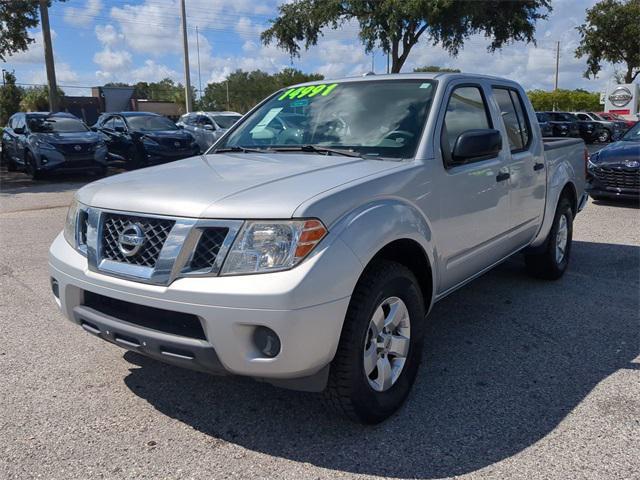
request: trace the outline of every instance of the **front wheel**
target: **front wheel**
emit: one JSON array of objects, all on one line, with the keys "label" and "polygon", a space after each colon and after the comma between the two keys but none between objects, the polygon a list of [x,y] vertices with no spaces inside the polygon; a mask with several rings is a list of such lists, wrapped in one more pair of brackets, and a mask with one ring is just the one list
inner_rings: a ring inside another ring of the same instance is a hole
[{"label": "front wheel", "polygon": [[425,307],[420,287],[413,273],[403,265],[388,261],[376,261],[368,267],[356,286],[346,316],[337,353],[331,365],[328,383],[325,395],[328,405],[358,423],[373,424],[383,421],[395,412],[405,400],[414,382],[420,362],[425,321]]},{"label": "front wheel", "polygon": [[33,180],[37,180],[43,178],[43,172],[37,169],[36,160],[30,152],[27,152],[25,159],[25,171]]},{"label": "front wheel", "polygon": [[601,143],[606,143],[610,141],[611,137],[611,135],[610,131],[606,129],[602,129],[598,136],[598,141]]},{"label": "front wheel", "polygon": [[567,269],[570,257],[572,242],[573,212],[569,200],[564,197],[560,199],[556,212],[551,230],[544,244],[544,250],[540,253],[525,255],[525,261],[528,272],[534,277],[551,280],[559,279]]}]

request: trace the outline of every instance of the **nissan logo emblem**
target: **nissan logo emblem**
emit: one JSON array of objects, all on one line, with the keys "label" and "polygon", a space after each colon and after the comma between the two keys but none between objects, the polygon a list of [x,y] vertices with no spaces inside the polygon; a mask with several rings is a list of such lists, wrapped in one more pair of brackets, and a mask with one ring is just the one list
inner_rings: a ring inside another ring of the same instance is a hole
[{"label": "nissan logo emblem", "polygon": [[180,147],[180,143],[179,141],[175,141],[174,144],[175,147]]},{"label": "nissan logo emblem", "polygon": [[617,107],[623,107],[627,105],[631,101],[633,97],[630,91],[625,87],[620,86],[616,88],[609,96],[608,98],[611,103],[612,104]]},{"label": "nissan logo emblem", "polygon": [[146,237],[142,228],[139,224],[130,224],[125,227],[119,235],[118,240],[118,250],[126,257],[131,257],[137,254],[141,249],[146,241]]},{"label": "nissan logo emblem", "polygon": [[640,161],[634,160],[625,160],[624,163],[626,167],[633,168],[638,168],[640,165]]},{"label": "nissan logo emblem", "polygon": [[73,147],[76,152],[80,152],[82,150],[82,146],[80,145],[76,145]]}]

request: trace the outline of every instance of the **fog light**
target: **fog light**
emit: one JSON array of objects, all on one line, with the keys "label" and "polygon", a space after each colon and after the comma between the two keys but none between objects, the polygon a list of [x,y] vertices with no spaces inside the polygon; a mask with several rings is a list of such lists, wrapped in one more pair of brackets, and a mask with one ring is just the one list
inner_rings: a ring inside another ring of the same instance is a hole
[{"label": "fog light", "polygon": [[53,293],[55,297],[59,299],[59,286],[58,282],[55,278],[51,277],[50,282],[51,280],[51,288]]},{"label": "fog light", "polygon": [[254,330],[253,339],[254,343],[260,352],[265,356],[271,358],[275,357],[280,353],[281,345],[279,337],[274,331],[267,327],[259,326]]}]

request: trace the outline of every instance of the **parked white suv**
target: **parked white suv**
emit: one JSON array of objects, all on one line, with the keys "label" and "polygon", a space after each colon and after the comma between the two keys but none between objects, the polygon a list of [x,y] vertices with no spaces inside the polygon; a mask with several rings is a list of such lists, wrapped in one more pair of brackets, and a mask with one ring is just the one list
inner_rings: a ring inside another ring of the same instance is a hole
[{"label": "parked white suv", "polygon": [[[434,303],[515,253],[524,252],[528,271],[542,278],[557,279],[565,272],[570,258],[573,219],[585,203],[585,146],[581,139],[542,140],[535,114],[521,86],[505,79],[464,74],[408,74],[308,83],[274,93],[233,126],[207,155],[106,178],[79,189],[70,209],[64,230],[50,248],[51,281],[56,299],[65,316],[92,334],[120,346],[166,362],[211,373],[242,375],[289,388],[325,392],[334,407],[356,421],[375,424],[391,415],[403,403],[417,375],[428,312]],[[279,115],[300,115],[295,137],[271,126]]]}]

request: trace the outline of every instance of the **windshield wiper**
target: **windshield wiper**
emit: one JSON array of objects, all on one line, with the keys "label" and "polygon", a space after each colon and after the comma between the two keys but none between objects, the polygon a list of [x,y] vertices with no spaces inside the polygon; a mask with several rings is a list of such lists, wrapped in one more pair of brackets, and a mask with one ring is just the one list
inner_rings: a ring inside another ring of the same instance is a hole
[{"label": "windshield wiper", "polygon": [[211,154],[212,153],[225,153],[232,152],[237,153],[235,152],[242,153],[265,153],[268,149],[260,149],[248,148],[237,146],[231,147],[219,148],[212,150]]},{"label": "windshield wiper", "polygon": [[352,150],[332,148],[316,145],[306,144],[306,145],[286,147],[272,147],[272,151],[297,151],[319,153],[324,153],[328,155],[336,154],[349,157],[353,157],[362,158],[362,155]]}]

